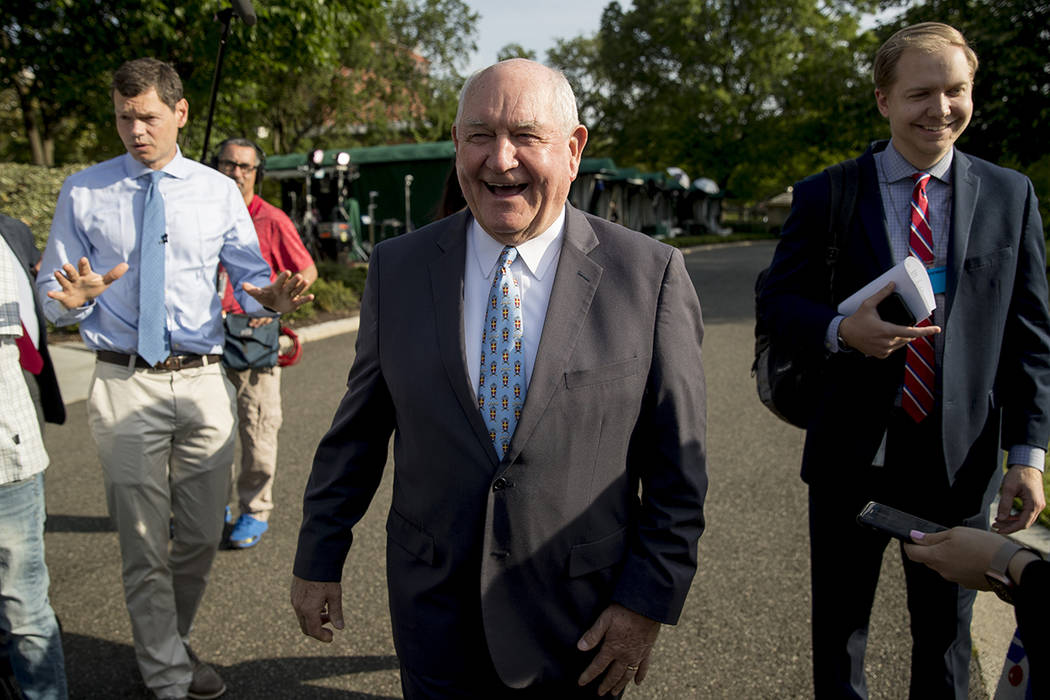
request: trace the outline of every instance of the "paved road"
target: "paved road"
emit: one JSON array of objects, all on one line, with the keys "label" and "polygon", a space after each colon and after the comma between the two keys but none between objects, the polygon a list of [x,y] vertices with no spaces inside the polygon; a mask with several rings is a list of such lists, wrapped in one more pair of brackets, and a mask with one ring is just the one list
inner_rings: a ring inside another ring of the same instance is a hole
[{"label": "paved road", "polygon": [[[809,580],[805,490],[798,476],[802,433],[775,419],[758,403],[749,373],[753,344],[752,280],[771,257],[771,244],[703,249],[686,257],[699,291],[707,325],[704,354],[709,390],[709,459],[711,483],[707,511],[709,526],[700,543],[700,568],[680,624],[661,633],[649,679],[628,698],[805,698],[811,696],[809,637]],[[220,552],[191,640],[200,656],[216,664],[229,685],[228,698],[399,698],[400,688],[388,623],[383,561],[384,523],[389,500],[389,472],[374,504],[358,528],[344,577],[347,629],[329,646],[301,636],[286,600],[301,498],[313,449],[327,427],[344,387],[356,335],[350,333],[307,344],[302,363],[286,370],[284,381],[285,423],[280,435],[281,456],[271,528],[257,549]],[[135,665],[129,624],[121,596],[119,545],[106,514],[100,469],[86,424],[84,401],[73,402],[66,426],[48,426],[45,437],[53,462],[47,480],[49,513],[47,551],[52,578],[52,599],[64,626],[72,698],[148,698]],[[875,610],[869,649],[869,680],[873,698],[905,697],[909,641],[897,552],[888,552]]]}]

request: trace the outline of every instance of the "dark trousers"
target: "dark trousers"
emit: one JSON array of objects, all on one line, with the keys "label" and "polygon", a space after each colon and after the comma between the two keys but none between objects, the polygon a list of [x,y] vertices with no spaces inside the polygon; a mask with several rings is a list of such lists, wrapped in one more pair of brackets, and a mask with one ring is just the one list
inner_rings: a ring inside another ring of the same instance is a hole
[{"label": "dark trousers", "polygon": [[[813,659],[815,698],[867,698],[864,662],[870,615],[884,552],[890,538],[856,524],[856,515],[869,500],[878,501],[950,527],[961,524],[987,529],[987,514],[979,512],[981,496],[963,495],[950,485],[940,450],[940,429],[934,416],[917,426],[902,414],[891,421],[885,466],[863,468],[847,474],[848,464],[829,481],[809,486],[811,550]],[[910,697],[918,699],[956,698],[966,700],[968,693],[971,640],[969,630],[975,593],[945,580],[928,567],[910,561],[902,552],[912,639]],[[957,486],[971,483],[968,478],[956,479]]]}]

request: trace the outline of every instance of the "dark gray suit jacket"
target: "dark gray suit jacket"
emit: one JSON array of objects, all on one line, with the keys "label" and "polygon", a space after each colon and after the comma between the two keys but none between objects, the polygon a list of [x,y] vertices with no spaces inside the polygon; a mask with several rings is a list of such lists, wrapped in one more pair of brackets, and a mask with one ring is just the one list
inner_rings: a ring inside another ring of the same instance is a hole
[{"label": "dark gray suit jacket", "polygon": [[344,399],[318,449],[306,494],[294,574],[309,580],[340,581],[353,526],[363,515],[380,481],[390,434],[394,432],[393,504],[388,517],[387,575],[395,644],[401,661],[418,673],[451,680],[477,671],[478,653],[489,653],[503,682],[513,687],[574,677],[590,658],[574,649],[576,640],[613,601],[664,623],[677,621],[695,570],[706,488],[705,389],[700,347],[703,333],[699,302],[678,250],[569,207],[562,250],[525,404],[507,456],[499,462],[478,409],[464,360],[462,301],[468,213],[464,212],[377,246],[370,264],[355,358]]},{"label": "dark gray suit jacket", "polygon": [[[956,514],[960,519],[980,512],[998,487],[1001,474],[999,448],[1023,444],[1046,448],[1050,435],[1050,318],[1043,232],[1033,186],[1026,176],[956,151],[952,167],[952,216],[947,267],[943,352],[936,408],[942,421],[942,449],[950,480],[965,472],[967,479],[952,490],[958,500]],[[793,204],[758,311],[774,321],[777,332],[792,338],[822,360],[827,357],[817,410],[807,432],[801,475],[809,484],[831,484],[865,465],[870,465],[882,439],[903,376],[905,352],[897,352],[884,361],[865,357],[855,352],[826,354],[824,334],[836,311],[827,301],[827,276],[823,263],[829,205],[827,173],[821,173],[796,185]],[[856,213],[842,241],[836,272],[835,304],[892,266],[873,153],[887,144],[880,141],[858,159],[860,178]]]},{"label": "dark gray suit jacket", "polygon": [[28,278],[32,289],[39,332],[39,351],[43,359],[43,370],[36,377],[45,420],[52,423],[61,424],[65,421],[65,408],[47,345],[47,335],[46,320],[35,290],[36,273],[32,270],[40,258],[30,229],[22,222],[0,213],[0,233],[19,261]]}]

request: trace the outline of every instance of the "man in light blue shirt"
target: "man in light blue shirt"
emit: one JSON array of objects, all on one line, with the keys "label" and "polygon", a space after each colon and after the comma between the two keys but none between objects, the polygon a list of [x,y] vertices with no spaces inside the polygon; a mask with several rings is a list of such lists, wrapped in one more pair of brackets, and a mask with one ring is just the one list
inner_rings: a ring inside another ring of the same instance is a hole
[{"label": "man in light blue shirt", "polygon": [[[184,158],[175,141],[189,114],[179,77],[168,64],[144,57],[126,63],[114,73],[113,92],[117,128],[128,153],[70,176],[62,188],[37,283],[46,316],[57,325],[79,324],[83,340],[96,354],[96,368],[88,403],[90,425],[99,450],[110,513],[120,533],[125,597],[132,624],[137,660],[146,685],[160,698],[213,698],[225,693],[225,684],[212,667],[197,660],[187,641],[221,535],[234,449],[234,393],[220,366],[224,337],[216,278],[220,261],[228,272],[244,311],[255,316],[287,312],[312,299],[300,275],[283,274],[270,284],[270,268],[260,254],[255,231],[242,198],[231,180],[215,170]],[[161,249],[153,272],[148,272],[149,243]]]}]

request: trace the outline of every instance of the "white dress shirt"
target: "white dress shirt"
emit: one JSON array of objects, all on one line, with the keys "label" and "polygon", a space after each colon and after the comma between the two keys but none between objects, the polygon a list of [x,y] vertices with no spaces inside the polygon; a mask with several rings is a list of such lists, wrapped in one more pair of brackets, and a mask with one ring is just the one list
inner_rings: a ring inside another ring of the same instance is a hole
[{"label": "white dress shirt", "polygon": [[[518,256],[511,266],[511,272],[518,283],[521,293],[523,321],[523,347],[525,355],[525,375],[526,387],[531,378],[560,254],[566,212],[563,207],[561,214],[546,231],[517,247]],[[480,377],[482,330],[486,314],[486,307],[498,261],[504,245],[487,234],[472,217],[467,229],[467,237],[464,284],[463,323],[465,354],[472,389],[476,394]]]}]

